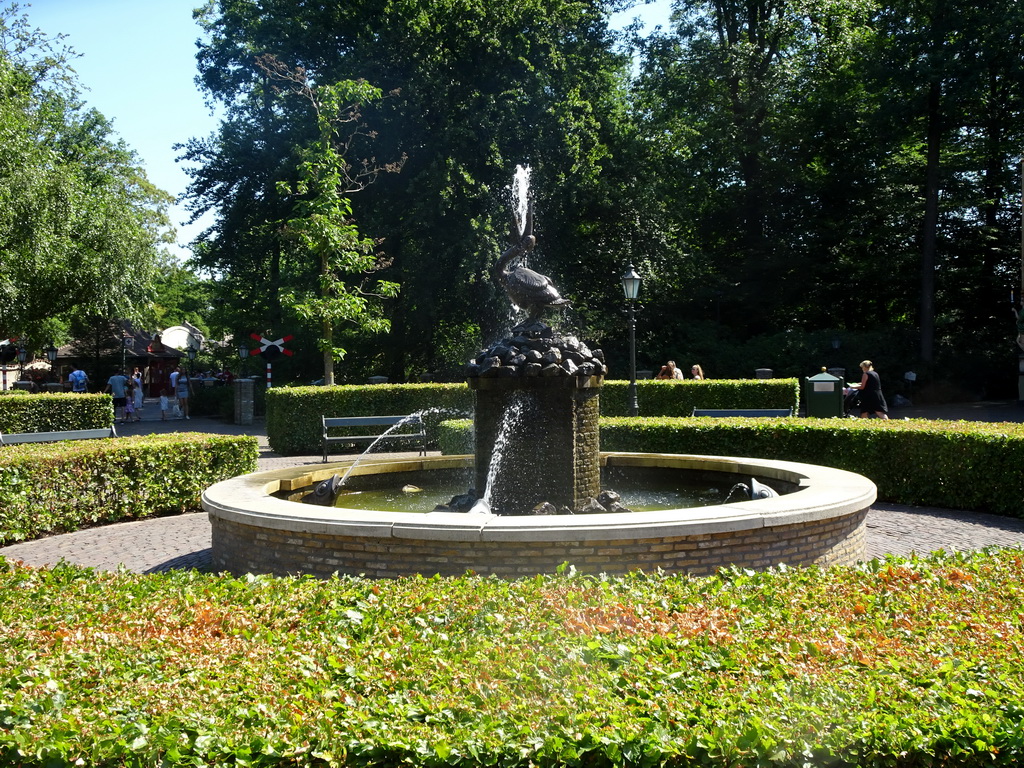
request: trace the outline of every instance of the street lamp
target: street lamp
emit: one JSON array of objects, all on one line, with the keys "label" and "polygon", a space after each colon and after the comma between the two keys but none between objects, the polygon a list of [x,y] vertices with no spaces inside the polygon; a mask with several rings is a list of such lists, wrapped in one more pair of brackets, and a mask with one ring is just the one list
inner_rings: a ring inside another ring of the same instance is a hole
[{"label": "street lamp", "polygon": [[637,416],[639,412],[637,395],[636,372],[635,316],[635,303],[639,293],[641,279],[631,263],[627,272],[622,276],[621,281],[625,297],[629,305],[630,332],[629,336],[630,350],[630,382],[628,391],[629,411],[629,416]]},{"label": "street lamp", "polygon": [[21,366],[24,366],[27,361],[28,357],[28,350],[22,345],[17,352],[17,358]]},{"label": "street lamp", "polygon": [[243,343],[238,346],[238,355],[241,361],[241,368],[240,377],[245,378],[246,362],[250,354],[249,348]]},{"label": "street lamp", "polygon": [[43,349],[43,351],[48,361],[52,364],[56,361],[58,355],[58,351],[56,347],[51,343]]},{"label": "street lamp", "polygon": [[126,363],[127,351],[131,344],[132,340],[126,331],[122,331],[122,358],[121,373],[126,375],[127,361]]},{"label": "street lamp", "polygon": [[194,362],[196,358],[197,354],[196,348],[189,344],[186,351],[187,356],[189,360],[190,376],[194,376]]}]

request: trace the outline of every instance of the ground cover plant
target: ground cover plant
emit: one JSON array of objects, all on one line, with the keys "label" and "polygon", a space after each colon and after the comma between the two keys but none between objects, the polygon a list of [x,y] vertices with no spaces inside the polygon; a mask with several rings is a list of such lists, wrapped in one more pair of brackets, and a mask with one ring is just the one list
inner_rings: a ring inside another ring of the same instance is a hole
[{"label": "ground cover plant", "polygon": [[903,766],[1014,765],[1024,757],[1023,644],[1024,554],[1017,549],[919,559],[874,561],[853,569],[781,569],[766,573],[726,570],[704,579],[642,574],[614,578],[581,576],[572,571],[511,582],[476,577],[393,580],[227,577],[189,571],[155,575],[99,573],[67,565],[40,571],[0,559],[0,762],[6,765],[493,766]]}]

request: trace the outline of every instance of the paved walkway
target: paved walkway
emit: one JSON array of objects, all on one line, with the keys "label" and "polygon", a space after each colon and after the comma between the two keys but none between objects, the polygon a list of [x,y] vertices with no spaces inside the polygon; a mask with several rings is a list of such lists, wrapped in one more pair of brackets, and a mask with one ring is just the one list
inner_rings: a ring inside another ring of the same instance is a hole
[{"label": "paved walkway", "polygon": [[[115,570],[122,567],[131,572],[145,573],[184,568],[208,569],[210,564],[211,530],[205,513],[189,514],[116,524],[0,547],[0,555],[39,567],[56,564],[60,560],[104,570]],[[971,512],[875,503],[867,517],[867,553],[869,557],[931,552],[936,550],[965,551],[990,546],[1024,546],[1024,520]],[[262,422],[248,428],[198,416],[188,421],[161,422],[153,404],[149,403],[139,423],[116,426],[120,435],[178,431],[191,431],[224,434],[248,434],[256,436],[260,445],[260,470],[320,463],[320,456],[283,457],[270,451]],[[898,409],[890,415],[929,418],[1024,422],[1024,408],[1012,403],[974,403],[965,405]]]}]

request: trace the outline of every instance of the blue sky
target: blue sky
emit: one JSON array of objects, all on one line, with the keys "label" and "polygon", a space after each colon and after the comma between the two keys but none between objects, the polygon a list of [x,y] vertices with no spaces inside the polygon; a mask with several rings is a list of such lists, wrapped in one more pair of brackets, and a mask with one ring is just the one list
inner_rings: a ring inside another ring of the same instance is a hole
[{"label": "blue sky", "polygon": [[[48,35],[67,34],[65,42],[82,55],[72,63],[84,88],[84,99],[113,121],[115,132],[138,154],[151,180],[159,187],[177,196],[184,192],[189,179],[175,159],[174,144],[211,133],[217,125],[193,81],[195,74],[195,42],[200,32],[192,18],[192,9],[200,3],[195,0],[37,0],[25,9],[31,24]],[[180,226],[188,217],[182,205],[171,211],[180,243],[187,243],[199,230]],[[183,247],[175,250],[176,254],[188,255]]]},{"label": "blue sky", "polygon": [[[37,0],[23,7],[32,25],[50,36],[67,34],[65,42],[82,55],[74,62],[87,102],[113,121],[115,131],[139,157],[151,181],[173,195],[183,194],[189,179],[175,157],[174,144],[210,134],[218,125],[194,83],[196,42],[201,32],[192,18],[192,11],[202,0]],[[618,16],[617,23],[624,24],[637,15],[649,26],[667,23],[669,0],[658,1]],[[189,254],[183,246],[198,234],[203,225],[183,226],[188,214],[180,204],[171,211],[180,246],[173,251],[183,258]]]}]

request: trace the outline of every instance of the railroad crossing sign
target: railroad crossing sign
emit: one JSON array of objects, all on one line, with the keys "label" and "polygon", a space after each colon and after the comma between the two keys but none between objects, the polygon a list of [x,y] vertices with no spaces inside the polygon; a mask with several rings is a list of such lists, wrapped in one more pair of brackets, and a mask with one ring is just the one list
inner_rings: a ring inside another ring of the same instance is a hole
[{"label": "railroad crossing sign", "polygon": [[276,340],[270,340],[257,333],[251,333],[251,338],[260,342],[260,348],[257,350],[252,350],[251,354],[256,355],[262,355],[265,360],[267,365],[266,374],[266,387],[271,388],[272,372],[272,361],[277,358],[282,354],[289,356],[293,356],[293,351],[284,348],[284,344],[293,339],[293,335],[290,334]]}]

